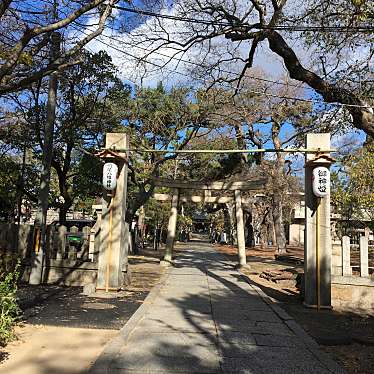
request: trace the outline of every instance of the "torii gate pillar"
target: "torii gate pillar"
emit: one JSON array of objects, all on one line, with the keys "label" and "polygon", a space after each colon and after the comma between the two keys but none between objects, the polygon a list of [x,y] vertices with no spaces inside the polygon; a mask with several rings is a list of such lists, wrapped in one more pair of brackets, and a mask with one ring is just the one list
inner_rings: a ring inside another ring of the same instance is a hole
[{"label": "torii gate pillar", "polygon": [[235,190],[235,204],[237,232],[238,249],[239,265],[240,267],[245,266],[246,266],[246,253],[245,242],[244,223],[242,206],[241,191],[239,190]]},{"label": "torii gate pillar", "polygon": [[172,253],[174,245],[176,233],[177,219],[178,210],[179,196],[179,188],[175,188],[173,193],[170,213],[168,225],[168,229],[165,250],[164,259],[161,263],[161,265],[166,266],[170,265],[172,261]]},{"label": "torii gate pillar", "polygon": [[[304,305],[310,307],[331,308],[331,250],[330,211],[330,194],[322,198],[318,198],[313,194],[312,187],[312,175],[314,167],[319,166],[314,163],[316,155],[307,153],[305,163],[305,228],[304,251],[304,280],[305,284],[304,301]],[[322,134],[307,134],[306,141],[306,149],[319,149],[326,150],[330,149],[330,133]],[[327,163],[323,166],[328,166],[330,157],[328,153],[323,152],[323,157],[327,158]]]},{"label": "torii gate pillar", "polygon": [[[113,159],[118,167],[117,186],[113,197],[109,192],[105,190],[102,201],[102,213],[99,256],[98,261],[97,290],[116,291],[120,289],[124,285],[125,275],[128,265],[128,256],[129,234],[125,221],[127,189],[127,178],[128,168],[125,161],[126,153],[115,152],[119,157]],[[120,133],[106,133],[106,148],[128,149],[128,138],[126,134]]]}]

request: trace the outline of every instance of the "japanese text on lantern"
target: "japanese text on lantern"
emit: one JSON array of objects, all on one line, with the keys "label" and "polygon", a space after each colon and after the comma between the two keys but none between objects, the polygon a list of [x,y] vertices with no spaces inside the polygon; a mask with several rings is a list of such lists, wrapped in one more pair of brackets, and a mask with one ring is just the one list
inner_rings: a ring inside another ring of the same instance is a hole
[{"label": "japanese text on lantern", "polygon": [[116,164],[112,163],[105,163],[103,169],[103,185],[105,189],[110,190],[114,190],[116,187],[117,176],[118,168]]},{"label": "japanese text on lantern", "polygon": [[320,166],[313,169],[313,177],[312,175],[313,183],[313,192],[315,196],[319,197],[323,197],[329,194],[330,186],[330,173],[328,168],[321,166]]}]

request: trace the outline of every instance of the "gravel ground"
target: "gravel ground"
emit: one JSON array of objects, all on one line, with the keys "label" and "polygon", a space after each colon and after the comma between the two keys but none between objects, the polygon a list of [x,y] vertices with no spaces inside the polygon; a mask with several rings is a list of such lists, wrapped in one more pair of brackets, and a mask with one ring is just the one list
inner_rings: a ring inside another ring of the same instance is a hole
[{"label": "gravel ground", "polygon": [[18,292],[19,301],[24,312],[23,321],[16,329],[18,340],[11,343],[6,347],[0,350],[0,373],[40,374],[49,373],[83,373],[93,363],[107,341],[114,337],[142,303],[152,287],[157,283],[162,273],[162,269],[159,265],[159,253],[144,250],[140,255],[129,257],[132,279],[132,284],[114,297],[101,297],[82,295],[83,287],[68,287],[52,285],[43,285],[39,286],[21,285]]}]

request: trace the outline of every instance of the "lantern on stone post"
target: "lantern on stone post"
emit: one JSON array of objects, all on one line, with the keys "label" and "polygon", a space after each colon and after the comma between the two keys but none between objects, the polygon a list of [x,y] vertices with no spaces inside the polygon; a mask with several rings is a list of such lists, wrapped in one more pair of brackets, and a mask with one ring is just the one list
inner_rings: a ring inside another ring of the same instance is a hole
[{"label": "lantern on stone post", "polygon": [[313,168],[312,175],[312,188],[314,196],[318,198],[322,198],[328,196],[330,193],[330,172],[329,168],[330,164],[336,161],[331,157],[327,155],[321,155],[317,154],[316,157],[308,162],[307,164]]},{"label": "lantern on stone post", "polygon": [[[126,254],[124,246],[124,218],[126,210],[127,172],[127,162],[126,153],[108,149],[107,148],[95,155],[104,160],[102,182],[104,189],[103,198],[100,242],[98,272],[96,290],[105,290],[105,292],[118,291],[121,287],[123,283],[123,277],[124,258]],[[117,235],[113,237],[113,229],[115,226]]]},{"label": "lantern on stone post", "polygon": [[102,179],[103,186],[106,190],[110,191],[114,191],[116,187],[117,183],[118,165],[112,162],[106,162],[103,167],[103,181]]},{"label": "lantern on stone post", "polygon": [[117,180],[119,173],[119,169],[124,163],[125,159],[116,152],[109,150],[103,150],[96,155],[105,161],[103,168],[103,173],[102,184],[108,196],[114,196],[117,185]]},{"label": "lantern on stone post", "polygon": [[305,243],[306,247],[305,251],[304,272],[306,274],[305,281],[305,294],[304,305],[318,308],[329,308],[331,305],[331,243],[330,220],[330,172],[329,167],[335,160],[329,154],[323,153],[316,153],[314,157],[310,157],[306,164],[306,183],[305,187],[308,198],[306,202],[306,231],[308,236]]}]

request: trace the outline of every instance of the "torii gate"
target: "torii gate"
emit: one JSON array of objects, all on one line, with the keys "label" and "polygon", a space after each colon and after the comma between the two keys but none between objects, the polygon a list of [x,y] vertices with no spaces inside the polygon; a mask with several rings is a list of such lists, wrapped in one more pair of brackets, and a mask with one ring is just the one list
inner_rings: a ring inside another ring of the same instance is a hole
[{"label": "torii gate", "polygon": [[[330,220],[330,198],[329,194],[322,199],[315,196],[312,191],[312,174],[315,167],[321,165],[329,167],[334,160],[330,156],[330,133],[316,133],[306,135],[306,149],[284,149],[230,150],[187,150],[179,151],[157,150],[145,150],[151,152],[200,153],[238,153],[261,152],[303,152],[305,156],[305,218],[304,265],[305,281],[304,304],[309,307],[326,308],[331,307],[331,243]],[[123,268],[127,266],[127,242],[130,237],[123,217],[126,210],[127,164],[120,158],[117,191],[113,199],[109,199],[109,195],[105,192],[103,202],[102,237],[100,248],[97,289],[117,289],[123,284]],[[208,195],[204,198],[206,202],[229,202],[230,196],[216,197],[209,196],[209,191],[214,190],[234,191],[236,211],[239,265],[245,267],[246,261],[243,214],[241,205],[242,201],[241,190],[259,190],[263,185],[265,180],[200,183],[158,179],[155,185],[173,188],[174,192],[170,198],[172,202],[168,228],[168,234],[164,264],[170,264],[172,259],[172,251],[175,237],[179,197],[181,189],[197,189],[206,190]],[[106,138],[106,146],[105,150],[118,152],[118,156],[125,156],[130,150],[126,134],[109,133]],[[116,227],[116,238],[111,237],[111,227]]]},{"label": "torii gate", "polygon": [[[167,187],[173,189],[173,195],[163,194],[154,194],[153,196],[156,200],[163,201],[171,201],[171,208],[168,226],[168,231],[164,258],[161,262],[162,265],[167,266],[171,264],[172,260],[172,253],[174,245],[176,230],[178,206],[181,199],[181,190],[202,190],[205,192],[204,197],[200,196],[195,196],[183,197],[184,202],[188,200],[193,202],[222,203],[235,201],[236,220],[239,264],[240,267],[246,266],[246,256],[243,213],[241,191],[256,191],[262,188],[266,184],[266,179],[261,179],[249,181],[229,181],[225,182],[219,181],[207,183],[201,182],[186,182],[177,180],[159,179],[154,179],[155,186],[162,187]],[[211,190],[228,191],[234,191],[234,196],[211,197]]]}]

